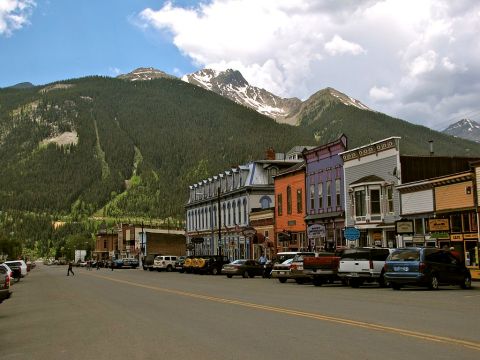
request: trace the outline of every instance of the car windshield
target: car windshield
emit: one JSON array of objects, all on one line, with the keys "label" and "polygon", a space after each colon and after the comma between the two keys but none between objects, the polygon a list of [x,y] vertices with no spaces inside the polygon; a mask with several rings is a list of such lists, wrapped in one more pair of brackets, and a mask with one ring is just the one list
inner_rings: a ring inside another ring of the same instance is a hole
[{"label": "car windshield", "polygon": [[21,266],[21,262],[8,262],[7,265],[12,266]]},{"label": "car windshield", "polygon": [[400,250],[397,250],[392,253],[389,258],[390,261],[419,261],[420,259],[420,251],[419,251],[415,249],[404,249]]},{"label": "car windshield", "polygon": [[246,263],[247,260],[236,260],[231,263],[232,264],[241,265]]},{"label": "car windshield", "polygon": [[282,263],[282,264],[287,265],[291,264],[293,260],[294,259],[288,259],[283,262]]}]

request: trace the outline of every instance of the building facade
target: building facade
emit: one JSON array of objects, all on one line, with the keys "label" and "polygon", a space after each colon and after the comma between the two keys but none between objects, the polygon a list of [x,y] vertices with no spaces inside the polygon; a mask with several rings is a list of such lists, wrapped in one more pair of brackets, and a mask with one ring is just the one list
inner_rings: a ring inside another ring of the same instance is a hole
[{"label": "building facade", "polygon": [[347,138],[343,134],[338,140],[309,150],[304,151],[303,155],[305,159],[306,166],[305,185],[305,203],[306,213],[305,220],[307,228],[308,244],[308,248],[317,250],[324,249],[331,249],[341,248],[346,246],[346,241],[343,235],[343,230],[345,226],[345,220],[344,202],[345,196],[343,162],[339,154],[347,150]]},{"label": "building facade", "polygon": [[400,219],[400,201],[399,194],[395,187],[401,183],[401,170],[399,146],[400,137],[391,137],[380,141],[340,153],[342,157],[344,170],[344,187],[346,192],[345,201],[345,227],[356,227],[360,232],[360,238],[349,242],[349,246],[370,246],[397,247],[395,222]]},{"label": "building facade", "polygon": [[305,215],[305,163],[301,162],[277,174],[274,181],[275,185],[275,235],[277,251],[292,251],[305,250],[309,247],[306,238],[306,228],[304,219]]},{"label": "building facade", "polygon": [[299,160],[277,160],[274,153],[269,159],[255,161],[228,170],[189,186],[189,198],[185,207],[186,215],[186,238],[189,254],[221,254],[233,259],[252,257],[253,236],[244,234],[243,229],[250,227],[249,216],[252,209],[268,209],[274,206],[274,183],[273,176],[283,169],[299,162]]}]

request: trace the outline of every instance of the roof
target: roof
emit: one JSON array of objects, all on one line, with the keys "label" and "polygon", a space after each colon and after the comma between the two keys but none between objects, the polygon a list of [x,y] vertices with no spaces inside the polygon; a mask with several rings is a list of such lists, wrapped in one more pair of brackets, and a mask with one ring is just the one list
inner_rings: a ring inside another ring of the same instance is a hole
[{"label": "roof", "polygon": [[281,171],[274,176],[274,177],[278,177],[299,171],[304,169],[305,167],[305,162],[300,162],[302,163],[298,163],[286,169]]},{"label": "roof", "polygon": [[379,177],[375,175],[369,175],[349,184],[351,185],[363,183],[372,183],[385,182],[385,179]]}]

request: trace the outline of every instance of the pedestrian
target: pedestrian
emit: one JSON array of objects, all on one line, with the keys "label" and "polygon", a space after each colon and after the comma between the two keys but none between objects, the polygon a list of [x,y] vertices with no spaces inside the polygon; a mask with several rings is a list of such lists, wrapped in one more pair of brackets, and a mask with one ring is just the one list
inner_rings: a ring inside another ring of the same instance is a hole
[{"label": "pedestrian", "polygon": [[100,260],[97,259],[96,266],[96,270],[99,270],[100,266]]},{"label": "pedestrian", "polygon": [[115,265],[113,260],[112,258],[111,265],[111,271],[115,270],[114,269],[114,265]]},{"label": "pedestrian", "polygon": [[72,276],[74,276],[73,267],[73,265],[71,261],[70,261],[68,265],[67,277],[68,275],[69,277],[70,271],[72,274]]},{"label": "pedestrian", "polygon": [[259,260],[258,260],[261,265],[265,265],[267,261],[267,260],[264,254],[262,254],[259,258]]}]

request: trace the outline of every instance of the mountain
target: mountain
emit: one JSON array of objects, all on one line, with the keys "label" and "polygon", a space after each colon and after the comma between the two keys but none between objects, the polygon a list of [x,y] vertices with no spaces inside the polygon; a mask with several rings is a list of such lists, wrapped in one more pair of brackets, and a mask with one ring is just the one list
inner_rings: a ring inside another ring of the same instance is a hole
[{"label": "mountain", "polygon": [[[13,210],[71,216],[78,218],[94,214],[121,217],[182,218],[189,185],[236,165],[265,157],[265,149],[271,148],[283,153],[297,145],[319,145],[335,140],[342,134],[347,134],[349,149],[392,136],[401,136],[400,149],[402,154],[429,155],[428,139],[434,141],[435,155],[480,157],[480,144],[448,135],[367,109],[364,105],[330,88],[319,91],[301,104],[296,111],[297,126],[278,123],[272,119],[215,93],[173,77],[162,77],[145,81],[126,81],[122,79],[102,77],[86,77],[23,89],[0,89],[0,211]],[[246,85],[238,75],[233,73],[239,88]]]},{"label": "mountain", "polygon": [[138,68],[127,74],[120,74],[117,78],[126,80],[135,81],[144,80],[142,81],[162,78],[166,78],[175,79],[175,77],[164,72],[150,67],[145,68],[141,67],[142,68]]},{"label": "mountain", "polygon": [[16,89],[22,89],[34,87],[34,85],[32,83],[28,82],[22,82],[9,87],[9,88]]},{"label": "mountain", "polygon": [[469,119],[463,119],[459,121],[449,126],[449,127],[442,131],[443,133],[451,135],[456,137],[474,141],[476,142],[480,142],[480,125],[479,123]]},{"label": "mountain", "polygon": [[263,89],[250,85],[245,79],[239,71],[229,69],[225,71],[218,71],[210,69],[204,69],[197,72],[183,76],[181,80],[214,92],[240,104],[251,108],[264,115],[274,118],[277,122],[295,125],[295,117],[301,105],[301,100],[294,98],[281,98]]}]

